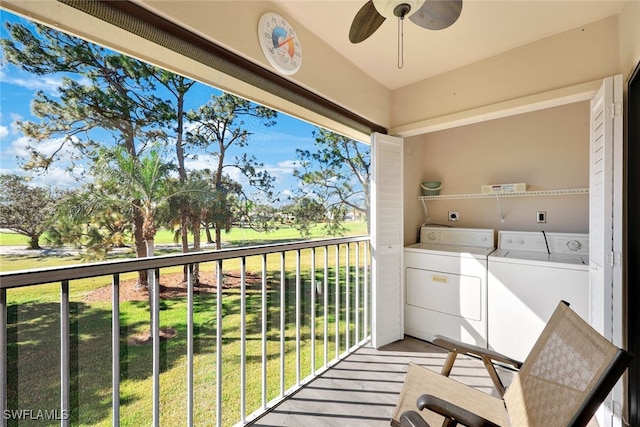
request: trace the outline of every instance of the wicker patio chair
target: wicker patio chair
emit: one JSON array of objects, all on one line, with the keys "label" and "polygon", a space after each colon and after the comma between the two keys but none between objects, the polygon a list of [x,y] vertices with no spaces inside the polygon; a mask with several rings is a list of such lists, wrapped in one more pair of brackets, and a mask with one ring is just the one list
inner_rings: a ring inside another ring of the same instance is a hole
[{"label": "wicker patio chair", "polygon": [[[562,301],[558,306],[526,359],[505,392],[499,379],[494,378],[492,372],[498,377],[489,359],[518,366],[518,362],[487,350],[439,338],[438,343],[451,350],[441,374],[411,363],[391,422],[391,426],[416,427],[455,426],[459,424],[469,426],[586,426],[608,394],[630,363],[632,355],[626,351],[618,348],[603,337]],[[500,397],[496,397],[453,380],[447,376],[457,353],[472,353],[482,358],[489,370]]]}]

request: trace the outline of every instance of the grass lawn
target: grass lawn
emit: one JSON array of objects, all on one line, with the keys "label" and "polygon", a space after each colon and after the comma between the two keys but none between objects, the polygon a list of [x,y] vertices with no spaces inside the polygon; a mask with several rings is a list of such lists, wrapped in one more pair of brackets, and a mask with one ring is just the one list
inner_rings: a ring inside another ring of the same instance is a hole
[{"label": "grass lawn", "polygon": [[[264,244],[296,240],[306,240],[306,238],[302,238],[296,228],[283,226],[279,228],[268,232],[260,232],[247,228],[233,228],[227,233],[223,232],[222,237],[223,242],[231,246],[240,246]],[[27,237],[12,232],[0,231],[0,254],[2,253],[1,246],[22,246],[27,247],[29,240]],[[346,235],[366,235],[367,231],[366,222],[345,222],[344,224],[347,229]],[[174,243],[172,230],[160,229],[156,235],[155,244],[169,244]],[[327,237],[323,230],[322,224],[313,227],[309,238],[313,239]],[[46,237],[42,237],[40,241],[41,246],[46,247]],[[206,242],[206,233],[202,231],[201,236],[202,242]]]},{"label": "grass lawn", "polygon": [[[59,320],[59,284],[7,290],[8,342],[8,408],[13,409],[54,410],[59,407],[59,355],[60,343]],[[89,297],[94,290],[110,285],[110,277],[77,280],[70,284],[71,306],[71,401],[73,425],[111,425],[111,300],[94,300]],[[239,420],[240,408],[241,300],[239,288],[224,289],[221,326],[216,324],[216,294],[211,292],[196,292],[194,306],[194,381],[195,385],[194,424],[211,426],[215,421],[217,351],[222,351],[223,365],[223,425],[230,425]],[[300,379],[311,373],[311,313],[316,312],[316,367],[324,362],[323,328],[324,314],[320,295],[315,308],[311,306],[310,252],[303,250],[303,289],[297,299],[291,268],[295,265],[293,255],[286,257],[288,283],[283,291],[280,287],[279,255],[268,257],[269,284],[266,296],[267,308],[267,401],[280,394],[280,364],[285,366],[284,384],[286,389],[296,384],[296,300],[300,309]],[[120,302],[120,379],[121,425],[144,425],[150,422],[152,411],[152,348],[150,343],[139,342],[145,337],[149,322],[148,302],[140,300]],[[172,336],[161,343],[161,425],[183,425],[186,408],[186,371],[187,304],[185,296],[161,300],[161,328],[167,328]],[[256,284],[246,289],[246,363],[247,414],[261,406],[262,310],[262,292]],[[10,267],[28,268],[79,263],[77,257],[39,257],[35,255],[0,256],[0,268]],[[346,299],[343,286],[340,295],[340,319],[335,318],[335,285],[328,294],[329,308],[327,319],[329,330],[327,350],[330,359],[335,356],[335,323],[338,319],[342,342],[346,333],[344,323]],[[225,239],[236,243],[262,237],[263,241],[286,240],[291,230],[280,230],[267,236],[254,236],[250,230],[233,230]],[[284,300],[285,329],[285,359],[280,357],[280,298]],[[214,284],[215,264],[201,264],[203,282]],[[248,271],[259,271],[260,258],[246,260]],[[220,327],[223,331],[222,349],[216,348],[215,335]],[[179,270],[161,269],[161,282]],[[316,263],[320,271],[322,265],[322,251],[318,251]],[[225,271],[237,269],[237,263],[224,264]],[[355,293],[352,289],[350,296],[353,317]],[[121,277],[123,284],[136,277],[134,272],[130,277]],[[28,425],[11,419],[8,425]],[[352,234],[366,234],[365,226]],[[350,331],[350,343],[355,343],[354,331]],[[335,273],[330,269],[329,278],[334,281]],[[315,280],[323,280],[318,270]],[[343,342],[338,351],[345,351]],[[340,278],[344,283],[344,270]]]}]

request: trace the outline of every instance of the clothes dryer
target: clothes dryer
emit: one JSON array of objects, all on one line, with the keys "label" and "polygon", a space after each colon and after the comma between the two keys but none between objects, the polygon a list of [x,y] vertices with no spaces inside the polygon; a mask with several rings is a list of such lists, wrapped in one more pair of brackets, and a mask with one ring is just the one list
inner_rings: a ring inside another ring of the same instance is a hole
[{"label": "clothes dryer", "polygon": [[444,335],[454,339],[487,348],[487,257],[494,249],[495,231],[490,229],[452,228],[429,226],[422,226],[420,243],[405,247],[405,334],[429,341],[436,335]]}]

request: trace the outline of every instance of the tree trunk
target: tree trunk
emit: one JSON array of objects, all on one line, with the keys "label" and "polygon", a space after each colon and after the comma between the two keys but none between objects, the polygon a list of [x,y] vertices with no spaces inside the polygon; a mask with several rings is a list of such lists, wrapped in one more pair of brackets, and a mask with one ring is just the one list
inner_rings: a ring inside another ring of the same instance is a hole
[{"label": "tree trunk", "polygon": [[[180,217],[181,239],[182,253],[189,253],[188,238],[188,209],[183,206],[180,209]],[[183,268],[183,283],[187,282],[188,267],[185,265]]]},{"label": "tree trunk", "polygon": [[[194,251],[197,251],[201,249],[200,226],[200,215],[195,212],[192,221],[193,241]],[[196,286],[200,284],[199,268],[199,264],[193,264],[193,285]]]},{"label": "tree trunk", "polygon": [[212,237],[210,228],[207,224],[205,227],[205,231],[207,238],[207,243],[210,244],[214,243],[214,241]]},{"label": "tree trunk", "polygon": [[[183,141],[183,134],[185,114],[184,112],[185,94],[191,84],[187,86],[181,85],[177,85],[178,92],[176,101],[177,107],[177,113],[176,118],[177,122],[176,135],[176,154],[178,166],[178,173],[181,184],[187,180],[187,171],[185,167],[185,159]],[[180,218],[182,253],[189,253],[188,240],[188,223],[189,209],[185,206],[180,206]],[[183,268],[183,283],[187,282],[188,267],[185,265]],[[184,79],[179,81],[184,83]]]},{"label": "tree trunk", "polygon": [[215,228],[215,238],[216,248],[217,250],[221,249],[221,227],[217,226]]},{"label": "tree trunk", "polygon": [[30,238],[29,242],[29,249],[34,250],[41,249],[40,245],[39,244],[39,239],[40,235],[32,235],[28,237]]},{"label": "tree trunk", "polygon": [[[143,234],[143,218],[137,209],[134,209],[133,216],[134,214],[133,226],[134,242],[136,253],[137,258],[143,258],[147,256],[147,250],[144,239]],[[138,272],[138,281],[136,285],[136,290],[148,286],[148,273],[145,269]]]},{"label": "tree trunk", "polygon": [[[152,340],[154,332],[153,329],[154,324],[153,321],[154,314],[153,303],[154,297],[159,298],[159,295],[156,294],[156,288],[155,284],[159,279],[151,270],[146,271],[148,275],[152,280],[148,281],[148,297],[150,320],[149,336],[149,340]],[[154,254],[154,240],[146,240],[144,245],[147,256],[152,257]]]}]

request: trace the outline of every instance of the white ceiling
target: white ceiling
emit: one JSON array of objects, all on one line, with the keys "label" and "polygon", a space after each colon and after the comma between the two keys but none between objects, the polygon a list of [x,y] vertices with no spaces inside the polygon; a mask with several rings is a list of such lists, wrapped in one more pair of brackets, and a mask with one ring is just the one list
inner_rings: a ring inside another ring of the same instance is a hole
[{"label": "white ceiling", "polygon": [[353,17],[367,0],[273,0],[289,15],[351,60],[354,64],[390,90],[451,70],[552,35],[588,24],[620,12],[624,2],[615,0],[586,1],[582,0],[464,0],[462,12],[458,20],[449,28],[437,31],[423,29],[407,19],[404,23],[404,67],[398,70],[398,26],[395,20],[388,18],[373,35],[359,44],[353,44],[347,39]]}]

